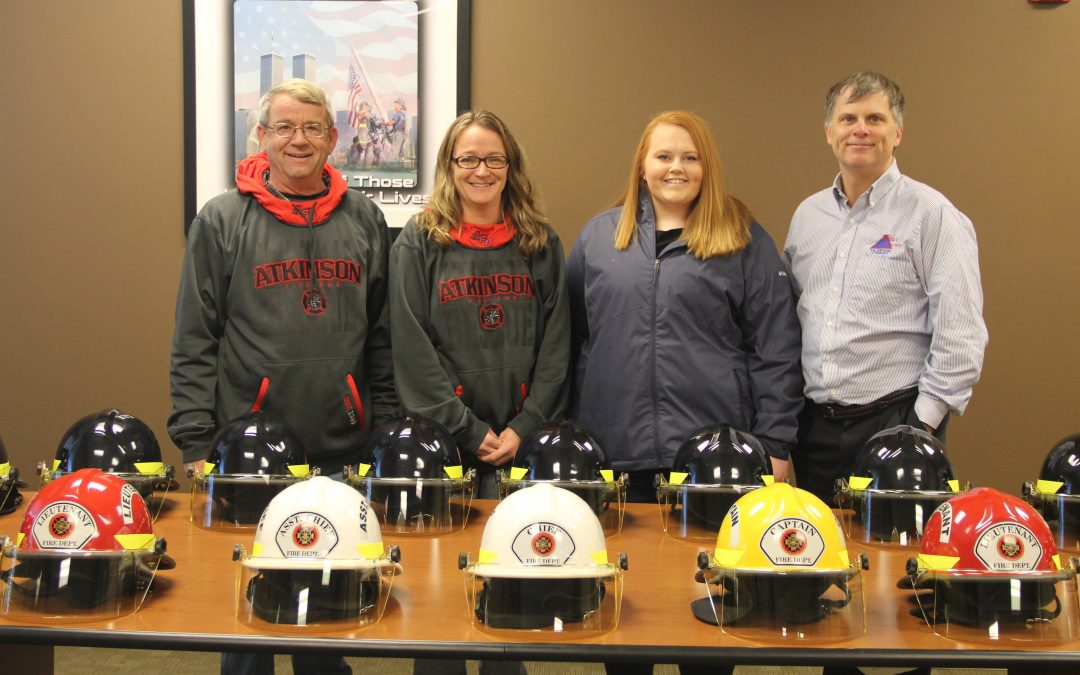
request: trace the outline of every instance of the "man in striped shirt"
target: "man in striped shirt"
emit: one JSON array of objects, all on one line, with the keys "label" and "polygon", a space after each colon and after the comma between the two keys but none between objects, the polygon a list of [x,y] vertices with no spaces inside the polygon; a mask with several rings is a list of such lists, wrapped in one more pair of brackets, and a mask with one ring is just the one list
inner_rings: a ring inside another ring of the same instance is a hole
[{"label": "man in striped shirt", "polygon": [[836,479],[848,477],[858,451],[872,434],[898,424],[911,424],[943,438],[949,413],[962,414],[980,375],[987,334],[982,315],[982,296],[976,238],[971,221],[936,190],[901,174],[893,155],[902,138],[904,98],[898,84],[881,74],[861,71],[834,84],[826,96],[825,134],[841,169],[830,187],[807,198],[794,213],[784,250],[800,293],[797,308],[803,331],[802,364],[807,402],[799,422],[799,441],[792,457],[798,485],[831,503]]}]

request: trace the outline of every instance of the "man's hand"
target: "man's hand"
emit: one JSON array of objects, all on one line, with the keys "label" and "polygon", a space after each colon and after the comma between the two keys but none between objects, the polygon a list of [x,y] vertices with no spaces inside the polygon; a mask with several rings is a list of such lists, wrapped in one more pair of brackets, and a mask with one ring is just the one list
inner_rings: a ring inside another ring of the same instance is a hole
[{"label": "man's hand", "polygon": [[789,472],[789,461],[774,457],[770,457],[772,468],[774,483],[786,482],[788,480]]},{"label": "man's hand", "polygon": [[508,427],[497,436],[498,447],[495,451],[483,456],[477,455],[481,460],[492,465],[499,466],[512,461],[516,454],[521,440],[517,433],[512,428]]},{"label": "man's hand", "polygon": [[500,446],[500,442],[499,438],[490,427],[489,427],[480,445],[477,449],[476,454],[478,458],[483,461],[488,461],[487,457],[493,453],[497,453]]}]

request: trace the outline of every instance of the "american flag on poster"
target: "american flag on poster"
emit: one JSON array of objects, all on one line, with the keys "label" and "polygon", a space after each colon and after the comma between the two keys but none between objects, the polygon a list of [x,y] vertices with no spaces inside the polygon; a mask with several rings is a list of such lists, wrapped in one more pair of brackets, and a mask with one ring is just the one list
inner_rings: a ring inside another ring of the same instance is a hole
[{"label": "american flag on poster", "polygon": [[348,68],[348,79],[347,83],[348,91],[348,101],[349,123],[353,128],[360,128],[360,95],[363,89],[360,79],[351,61]]}]

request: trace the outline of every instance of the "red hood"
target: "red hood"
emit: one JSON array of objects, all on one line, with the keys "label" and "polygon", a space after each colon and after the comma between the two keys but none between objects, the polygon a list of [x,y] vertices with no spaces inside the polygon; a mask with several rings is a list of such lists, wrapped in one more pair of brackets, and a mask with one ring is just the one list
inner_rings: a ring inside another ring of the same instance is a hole
[{"label": "red hood", "polygon": [[237,167],[237,187],[241,193],[253,195],[263,207],[281,221],[288,224],[305,226],[319,224],[328,219],[343,197],[347,189],[345,179],[328,164],[324,165],[323,172],[324,180],[328,179],[328,194],[308,200],[298,199],[292,201],[278,197],[268,190],[265,183],[265,177],[270,167],[269,161],[265,152],[260,152],[242,160]]}]

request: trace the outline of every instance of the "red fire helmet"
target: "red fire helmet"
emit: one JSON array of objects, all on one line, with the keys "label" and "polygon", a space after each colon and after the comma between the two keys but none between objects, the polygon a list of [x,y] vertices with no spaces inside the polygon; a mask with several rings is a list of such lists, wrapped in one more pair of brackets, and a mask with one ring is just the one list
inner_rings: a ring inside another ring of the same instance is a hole
[{"label": "red fire helmet", "polygon": [[983,486],[957,496],[940,505],[929,518],[922,540],[918,563],[922,571],[958,575],[1002,576],[1043,572],[1056,574],[1062,569],[1053,535],[1041,515],[1022,499]]},{"label": "red fire helmet", "polygon": [[88,467],[63,476],[46,484],[37,494],[28,506],[17,540],[18,549],[25,552],[42,552],[85,551],[96,552],[153,550],[156,544],[150,514],[144,501],[135,488],[122,478]]}]

